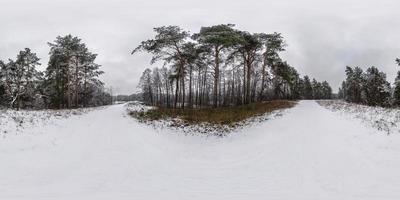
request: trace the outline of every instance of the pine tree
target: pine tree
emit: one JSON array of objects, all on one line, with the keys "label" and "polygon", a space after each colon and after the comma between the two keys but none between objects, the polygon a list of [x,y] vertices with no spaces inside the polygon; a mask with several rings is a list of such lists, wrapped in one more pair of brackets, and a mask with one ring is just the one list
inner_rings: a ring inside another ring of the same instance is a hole
[{"label": "pine tree", "polygon": [[252,98],[251,97],[251,76],[254,71],[253,67],[258,55],[258,51],[262,49],[263,46],[259,37],[257,34],[251,34],[247,32],[243,31],[237,31],[238,36],[239,39],[237,40],[236,49],[242,57],[244,62],[245,71],[247,72],[245,79],[243,83],[245,86],[244,102],[247,104],[251,103]]},{"label": "pine tree", "polygon": [[152,78],[152,70],[147,68],[143,73],[140,79],[138,87],[140,88],[142,92],[143,100],[150,103],[150,105],[154,105],[153,89]]},{"label": "pine tree", "polygon": [[313,99],[320,99],[322,98],[321,85],[318,81],[315,80],[317,79],[313,79],[311,83],[312,87],[313,95]]},{"label": "pine tree", "polygon": [[[159,60],[165,61],[163,69],[153,68],[152,73],[148,73],[150,69],[146,69],[140,84],[146,103],[158,106],[171,106],[171,99],[175,99],[175,107],[179,104],[181,108],[187,107],[199,107],[240,105],[260,101],[278,99],[298,99],[302,98],[313,99],[313,89],[309,77],[301,78],[298,72],[279,56],[279,52],[284,51],[286,45],[282,36],[278,33],[269,34],[261,33],[252,33],[235,29],[233,25],[219,25],[201,28],[200,32],[193,34],[190,41],[187,32],[176,26],[165,26],[154,29],[156,33],[154,38],[142,42],[132,53],[142,50],[153,54],[152,63]],[[315,92],[318,98],[331,98],[331,89],[328,83],[316,82]],[[175,91],[175,98],[172,92]]]},{"label": "pine tree", "polygon": [[286,62],[281,62],[276,65],[274,75],[275,75],[273,80],[274,84],[275,98],[285,98],[292,99],[297,91],[293,91],[298,87],[296,85],[299,78],[297,71]]},{"label": "pine tree", "polygon": [[389,106],[390,104],[390,100],[391,96],[390,91],[391,91],[390,87],[390,83],[386,81],[386,74],[383,74],[385,73],[379,71],[376,67],[371,67],[367,69],[365,76],[365,83],[363,87],[363,90],[365,94],[365,101],[368,105],[373,106]]},{"label": "pine tree", "polygon": [[175,98],[174,107],[177,107],[179,94],[182,98],[182,108],[184,108],[185,86],[185,73],[186,61],[185,57],[182,52],[187,38],[189,37],[189,33],[183,30],[177,26],[163,26],[161,27],[154,28],[156,35],[154,39],[151,39],[141,42],[141,44],[132,51],[132,55],[133,54],[139,51],[145,51],[154,54],[152,58],[151,63],[152,64],[159,60],[163,60],[165,64],[172,63],[175,68],[175,74],[170,77],[174,78],[176,83],[175,90]]},{"label": "pine tree", "polygon": [[352,102],[355,103],[361,103],[365,102],[365,98],[362,95],[362,89],[365,81],[364,78],[364,74],[362,69],[358,67],[352,68],[347,66],[346,69],[346,88],[344,88],[346,101]]},{"label": "pine tree", "polygon": [[36,70],[36,66],[40,65],[39,60],[40,60],[29,48],[25,48],[25,50],[20,51],[15,61],[10,59],[8,63],[4,65],[4,72],[7,94],[9,94],[11,99],[9,103],[9,106],[18,110],[22,107],[28,106],[33,107],[32,103],[37,93],[38,80],[41,80],[41,73]]},{"label": "pine tree", "polygon": [[305,100],[306,99],[313,99],[313,89],[312,85],[308,76],[304,76],[304,92],[303,92]]},{"label": "pine tree", "polygon": [[[394,87],[394,93],[393,95],[394,99],[394,103],[396,106],[400,106],[400,71],[398,71],[397,76],[395,80]],[[397,64],[400,66],[400,59],[396,59]]]},{"label": "pine tree", "polygon": [[297,71],[297,70],[292,67],[291,68],[291,77],[290,90],[291,92],[290,99],[301,99],[303,98],[303,94],[302,92],[304,87],[304,83],[302,79],[299,75]]},{"label": "pine tree", "polygon": [[325,99],[331,99],[332,97],[332,89],[328,82],[327,81],[323,81],[325,82],[322,82],[322,98]]},{"label": "pine tree", "polygon": [[96,64],[95,61],[97,55],[90,52],[84,43],[77,37],[70,35],[62,37],[59,35],[53,43],[49,43],[50,49],[50,58],[48,66],[46,70],[46,93],[48,97],[48,102],[52,107],[59,108],[68,108],[84,106],[84,107],[89,106],[94,92],[98,92],[98,88],[103,88],[103,83],[98,78],[103,72],[99,70],[100,65]]},{"label": "pine tree", "polygon": [[2,61],[0,59],[0,106],[8,106],[9,100],[7,93],[6,86],[6,75],[5,77],[6,69],[6,64]]},{"label": "pine tree", "polygon": [[[76,105],[78,108],[78,104],[82,104],[85,107],[89,106],[104,105],[108,104],[107,99],[100,101],[105,104],[98,104],[94,105],[90,103],[93,99],[99,99],[95,97],[95,93],[100,93],[98,92],[105,93],[101,95],[108,95],[104,91],[104,84],[97,78],[105,72],[99,70],[101,65],[95,63],[95,59],[97,58],[97,54],[93,54],[86,49],[84,53],[80,58],[80,66],[77,71],[78,71],[78,80],[81,80],[77,83],[76,92]],[[80,101],[77,101],[79,97]],[[104,98],[109,98],[108,96]]]},{"label": "pine tree", "polygon": [[347,82],[343,81],[340,88],[339,87],[338,98],[341,99],[346,99],[346,89],[345,91],[346,87],[346,83]]},{"label": "pine tree", "polygon": [[[193,35],[193,39],[197,40],[200,44],[209,49],[210,54],[212,54],[214,61],[213,70],[214,68],[213,78],[214,76],[213,93],[213,106],[216,107],[218,106],[218,99],[220,91],[219,88],[220,75],[221,53],[223,50],[236,44],[243,39],[238,35],[238,32],[233,29],[234,25],[232,24],[220,24],[222,25],[217,25],[209,27],[202,27],[198,34]],[[246,92],[244,95],[248,93]]]}]

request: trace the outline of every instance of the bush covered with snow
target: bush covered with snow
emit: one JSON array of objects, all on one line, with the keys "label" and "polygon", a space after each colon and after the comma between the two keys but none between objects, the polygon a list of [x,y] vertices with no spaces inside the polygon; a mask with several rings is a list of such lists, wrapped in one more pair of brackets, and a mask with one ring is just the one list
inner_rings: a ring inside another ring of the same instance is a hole
[{"label": "bush covered with snow", "polygon": [[341,114],[352,118],[356,118],[361,120],[368,125],[381,131],[383,131],[388,134],[395,133],[400,133],[400,109],[390,108],[375,107],[356,104],[350,103],[344,101],[334,100],[336,101],[330,100],[325,101],[318,101],[319,105],[324,107],[335,112],[339,112]]}]

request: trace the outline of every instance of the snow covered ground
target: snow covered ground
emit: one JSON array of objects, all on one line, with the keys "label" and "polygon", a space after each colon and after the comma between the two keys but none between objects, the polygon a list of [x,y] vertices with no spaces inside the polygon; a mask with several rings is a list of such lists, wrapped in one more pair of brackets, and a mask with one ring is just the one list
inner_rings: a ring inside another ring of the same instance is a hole
[{"label": "snow covered ground", "polygon": [[[70,117],[76,115],[81,115],[89,112],[93,110],[105,108],[103,107],[98,107],[96,108],[88,108],[68,110],[33,110],[29,111],[21,110],[22,111],[0,109],[0,137],[4,137],[3,138],[26,132],[27,129],[30,129],[29,133],[34,134],[43,133],[42,127]],[[32,128],[36,130],[37,132],[32,131]]]},{"label": "snow covered ground", "polygon": [[[117,105],[62,119],[54,120],[50,123],[26,128],[11,137],[0,138],[0,199],[34,199],[47,200],[80,199],[84,200],[135,199],[230,199],[301,199],[347,200],[360,199],[393,200],[400,199],[400,133],[387,136],[355,119],[351,119],[325,109],[313,101],[301,101],[297,106],[291,109],[281,117],[267,121],[259,125],[240,130],[226,137],[187,136],[175,133],[171,130],[157,130],[137,122],[127,115],[125,105]],[[39,131],[43,134],[31,134]]]},{"label": "snow covered ground", "polygon": [[371,127],[379,130],[387,134],[400,134],[400,109],[393,108],[389,108],[375,107],[356,104],[352,103],[348,103],[344,101],[330,100],[326,100],[322,101],[318,101],[318,103],[328,109],[339,113],[345,117],[352,119],[359,119],[365,124]]}]

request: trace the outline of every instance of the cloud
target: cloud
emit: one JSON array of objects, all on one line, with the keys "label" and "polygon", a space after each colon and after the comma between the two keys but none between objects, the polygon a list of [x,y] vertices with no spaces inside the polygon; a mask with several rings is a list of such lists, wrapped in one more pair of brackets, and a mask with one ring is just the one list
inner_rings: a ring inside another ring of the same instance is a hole
[{"label": "cloud", "polygon": [[42,64],[41,69],[45,69],[48,59],[49,48],[46,43],[53,41],[57,35],[73,34],[82,38],[92,51],[99,54],[98,61],[102,66],[102,70],[106,72],[101,78],[118,93],[128,94],[137,91],[136,85],[144,68],[149,67],[150,56],[145,54],[130,55],[130,51],[141,41],[152,37],[152,27],[164,25],[178,25],[192,32],[198,31],[201,26],[224,23],[236,23],[238,28],[254,32],[282,32],[289,45],[286,52],[281,55],[303,75],[307,74],[319,80],[328,80],[336,91],[344,77],[344,67],[348,65],[366,68],[373,65],[378,67],[388,74],[388,80],[392,82],[398,69],[393,60],[400,55],[400,17],[397,10],[400,4],[397,0],[383,0],[379,1],[369,0],[296,0],[267,1],[249,0],[243,1],[221,0],[207,0],[199,1],[177,0],[161,1],[149,0],[39,0],[2,0],[0,8],[0,59],[14,58],[19,50],[29,47],[40,55]]}]

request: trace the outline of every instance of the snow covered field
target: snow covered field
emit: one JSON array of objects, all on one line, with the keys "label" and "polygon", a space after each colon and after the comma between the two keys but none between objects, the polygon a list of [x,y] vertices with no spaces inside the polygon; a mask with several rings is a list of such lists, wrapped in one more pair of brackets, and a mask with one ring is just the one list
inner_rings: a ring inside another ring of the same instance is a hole
[{"label": "snow covered field", "polygon": [[385,135],[356,119],[348,118],[324,108],[313,101],[302,101],[281,117],[269,120],[259,125],[240,130],[225,137],[186,136],[182,134],[176,134],[171,130],[157,130],[137,122],[127,115],[125,105],[117,105],[66,118],[51,119],[51,123],[35,123],[40,125],[20,129],[18,134],[12,134],[0,140],[0,199],[34,199],[47,200],[133,199],[230,199],[302,199],[347,200],[360,199],[393,200],[400,199],[400,134]]}]

